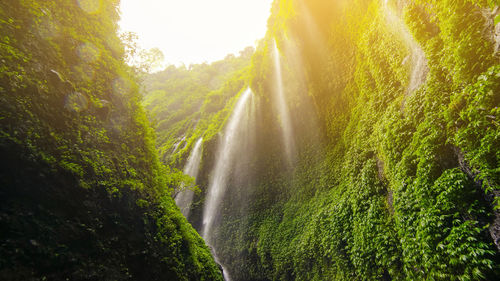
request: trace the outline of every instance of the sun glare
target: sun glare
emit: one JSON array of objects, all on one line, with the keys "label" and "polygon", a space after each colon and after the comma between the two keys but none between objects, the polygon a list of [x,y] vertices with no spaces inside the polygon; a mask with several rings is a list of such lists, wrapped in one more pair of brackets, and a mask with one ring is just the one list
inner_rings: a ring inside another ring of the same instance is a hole
[{"label": "sun glare", "polygon": [[186,64],[208,62],[222,59],[229,54],[236,54],[248,46],[254,46],[256,41],[265,36],[267,19],[270,13],[272,0],[158,0],[121,0],[121,18],[120,25],[122,31],[131,31],[137,33],[139,37],[139,44],[144,48],[158,47],[164,54],[166,64]]}]

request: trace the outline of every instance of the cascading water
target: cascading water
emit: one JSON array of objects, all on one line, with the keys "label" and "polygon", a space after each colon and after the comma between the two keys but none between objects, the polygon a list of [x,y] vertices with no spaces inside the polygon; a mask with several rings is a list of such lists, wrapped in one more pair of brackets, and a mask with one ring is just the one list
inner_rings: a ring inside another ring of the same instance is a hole
[{"label": "cascading water", "polygon": [[395,14],[389,5],[389,0],[384,0],[382,7],[389,25],[395,27],[397,32],[401,35],[406,45],[410,48],[411,52],[410,57],[412,65],[411,68],[410,80],[407,89],[407,94],[411,94],[416,90],[425,82],[429,68],[428,70],[427,60],[424,52],[420,46],[415,40],[408,29],[406,25],[403,21],[399,16]]},{"label": "cascading water", "polygon": [[275,93],[276,99],[276,103],[281,123],[282,130],[285,149],[287,159],[290,165],[292,164],[295,156],[295,143],[293,133],[293,129],[291,121],[288,107],[285,98],[282,74],[281,67],[281,63],[280,56],[276,41],[274,41],[273,49],[274,53],[274,59],[276,75],[276,89]]},{"label": "cascading water", "polygon": [[178,149],[181,143],[185,140],[185,136],[184,136],[176,143],[175,143],[172,151],[171,154],[175,154],[173,153],[177,152]]},{"label": "cascading water", "polygon": [[[186,174],[192,177],[196,178],[198,174],[200,161],[201,161],[202,143],[202,137],[196,143],[189,156],[186,164],[183,171]],[[194,194],[193,190],[192,190],[187,187],[176,196],[175,201],[177,205],[181,210],[182,214],[188,219],[189,215]]]},{"label": "cascading water", "polygon": [[[240,97],[235,106],[232,114],[227,124],[221,141],[218,146],[215,165],[210,178],[203,214],[203,221],[202,236],[209,245],[213,244],[212,228],[215,221],[219,214],[219,209],[223,196],[226,192],[229,178],[234,167],[237,153],[242,153],[240,144],[244,144],[249,137],[250,129],[248,119],[248,114],[244,114],[248,109],[249,100],[252,98],[252,92],[248,88]],[[228,271],[221,265],[223,269],[224,277],[226,281],[230,280]],[[218,259],[216,253],[213,253],[217,262],[221,264]]]}]

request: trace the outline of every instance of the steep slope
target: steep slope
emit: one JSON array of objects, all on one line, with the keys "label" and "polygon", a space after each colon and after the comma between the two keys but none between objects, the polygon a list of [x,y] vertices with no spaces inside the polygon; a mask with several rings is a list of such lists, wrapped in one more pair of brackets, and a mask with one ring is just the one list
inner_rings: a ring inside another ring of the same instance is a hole
[{"label": "steep slope", "polygon": [[[253,55],[250,79],[258,114],[255,123],[256,145],[249,150],[241,150],[239,156],[251,155],[241,169],[235,164],[227,181],[217,220],[211,228],[212,246],[233,280],[497,280],[500,272],[498,195],[500,190],[499,151],[500,56],[498,50],[498,4],[494,1],[435,1],[431,0],[405,1],[361,0],[357,1],[275,0],[268,24],[268,33]],[[215,166],[216,145],[206,145],[197,184],[206,192]],[[284,112],[290,112],[295,155],[288,160],[285,149],[287,137]],[[203,196],[193,211],[200,213],[206,200]],[[191,220],[200,231],[203,226],[196,216]],[[284,93],[284,106],[277,93],[281,86]],[[221,144],[223,135],[212,140]],[[221,135],[223,126],[215,126]],[[273,51],[276,43],[280,54]],[[186,116],[185,123],[194,121]]]},{"label": "steep slope", "polygon": [[[291,73],[284,81],[293,81],[297,75],[306,81],[307,89],[320,120],[320,130],[325,133],[325,140],[313,150],[324,151],[326,155],[314,158],[308,152],[300,154],[294,175],[295,179],[282,181],[289,194],[280,208],[270,205],[266,208],[256,205],[254,217],[265,217],[251,224],[260,226],[257,234],[246,242],[250,250],[257,240],[255,250],[266,271],[257,279],[336,280],[373,280],[377,279],[416,280],[429,279],[452,280],[498,279],[498,213],[494,210],[498,205],[499,130],[497,125],[499,98],[499,56],[494,49],[492,8],[485,2],[455,1],[330,1],[276,1],[267,43],[257,51],[262,59],[256,56],[254,86],[261,95],[270,95],[274,81],[266,79],[266,60],[272,60],[272,45],[275,37]],[[418,45],[425,55],[426,65],[418,61]],[[304,111],[289,99],[292,113]],[[290,94],[294,92],[293,84],[284,82]],[[304,68],[302,74],[294,65]],[[221,261],[231,263],[234,257]],[[247,280],[244,274],[238,280]]]},{"label": "steep slope", "polygon": [[[253,47],[248,47],[237,56],[229,55],[223,60],[208,64],[192,65],[188,68],[169,66],[166,70],[153,74],[146,78],[145,84],[147,91],[143,102],[156,124],[156,130],[159,137],[158,142],[161,158],[164,162],[181,169],[187,164],[187,160],[197,141],[202,137],[203,141],[200,145],[201,154],[198,160],[200,167],[206,167],[199,172],[194,184],[203,188],[200,193],[196,191],[190,203],[189,220],[201,233],[202,223],[202,210],[209,179],[209,170],[206,168],[215,166],[215,155],[218,143],[221,139],[221,133],[227,123],[233,108],[244,89],[248,86],[251,59],[254,51]],[[179,185],[174,195],[178,199],[177,194],[183,190]],[[188,187],[199,192],[198,188]]]},{"label": "steep slope", "polygon": [[2,158],[0,170],[0,280],[222,280],[222,275],[203,240],[183,217],[170,195],[174,188],[185,177],[160,163],[155,147],[155,138],[140,102],[140,97],[135,79],[123,61],[123,47],[117,36],[118,1],[67,1],[59,0],[43,1],[28,0],[24,1],[1,1],[0,6],[0,130],[0,154]]},{"label": "steep slope", "polygon": [[209,64],[200,64],[190,65],[189,68],[170,66],[163,71],[152,74],[147,77],[145,82],[146,90],[144,101],[145,108],[151,113],[153,120],[157,120],[158,145],[162,159],[168,163],[173,163],[178,165],[188,151],[203,131],[208,130],[208,125],[218,126],[217,122],[227,117],[218,113],[224,109],[227,103],[244,85],[250,63],[251,57],[254,51],[251,46],[240,52],[240,56],[228,55],[225,59]]}]

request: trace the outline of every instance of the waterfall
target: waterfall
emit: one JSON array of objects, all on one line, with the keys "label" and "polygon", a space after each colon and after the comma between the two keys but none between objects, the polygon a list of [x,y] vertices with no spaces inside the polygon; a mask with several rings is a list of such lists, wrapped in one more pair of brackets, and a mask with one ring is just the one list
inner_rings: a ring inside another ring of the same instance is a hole
[{"label": "waterfall", "polygon": [[412,53],[411,56],[413,64],[412,65],[412,69],[409,83],[407,89],[407,93],[410,94],[416,90],[425,82],[428,71],[427,60],[423,51],[417,43],[413,40],[414,44],[411,45],[411,49]]},{"label": "waterfall", "polygon": [[211,229],[214,220],[217,215],[218,207],[226,188],[228,178],[231,171],[236,153],[242,153],[236,149],[243,140],[241,132],[245,129],[240,126],[240,123],[242,123],[247,103],[252,93],[250,89],[247,89],[241,96],[237,102],[223,134],[223,138],[218,147],[214,169],[211,174],[203,215],[203,228],[202,235],[209,244],[211,241]]},{"label": "waterfall", "polygon": [[393,11],[389,5],[388,0],[385,0],[382,7],[385,14],[388,26],[395,28],[397,32],[401,35],[405,43],[410,49],[411,55],[410,53],[411,64],[412,62],[410,78],[407,88],[406,93],[409,94],[413,93],[416,90],[425,82],[429,68],[428,70],[427,60],[424,52],[420,46],[415,40],[411,34],[403,20],[397,15]]},{"label": "waterfall", "polygon": [[[242,93],[236,104],[225,128],[222,139],[218,145],[214,168],[211,174],[203,213],[203,221],[202,236],[210,246],[213,242],[212,229],[214,222],[218,216],[222,198],[226,191],[229,178],[234,168],[237,154],[245,153],[241,150],[241,145],[245,143],[249,136],[251,129],[248,122],[249,114],[245,114],[248,109],[249,100],[252,95],[251,89],[247,89],[244,93]],[[214,252],[214,256],[217,262],[222,265],[225,280],[229,281],[230,279],[228,272],[218,260],[216,253]]]},{"label": "waterfall", "polygon": [[183,136],[179,141],[175,143],[172,151],[171,154],[175,154],[173,153],[177,152],[178,149],[180,145],[185,139],[187,137]]},{"label": "waterfall", "polygon": [[285,150],[286,156],[289,164],[292,165],[295,154],[295,144],[292,125],[288,108],[285,97],[284,90],[281,66],[280,54],[277,45],[276,41],[274,41],[273,52],[274,50],[274,59],[276,75],[276,89],[275,94],[277,107],[281,124],[282,131]]},{"label": "waterfall", "polygon": [[[201,160],[202,144],[202,138],[199,138],[191,152],[188,158],[185,166],[183,172],[188,175],[195,178],[197,177],[199,169],[199,165]],[[194,194],[193,190],[192,190],[185,186],[185,189],[178,194],[175,199],[176,204],[180,208],[183,215],[188,219],[189,215]]]}]

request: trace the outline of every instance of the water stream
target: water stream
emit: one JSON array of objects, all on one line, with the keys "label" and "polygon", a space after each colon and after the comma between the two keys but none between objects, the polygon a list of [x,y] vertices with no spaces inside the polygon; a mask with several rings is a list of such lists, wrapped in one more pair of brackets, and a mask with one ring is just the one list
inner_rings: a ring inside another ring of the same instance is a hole
[{"label": "water stream", "polygon": [[295,155],[295,144],[292,125],[288,106],[285,97],[282,72],[281,67],[281,59],[277,44],[274,40],[273,50],[274,54],[274,60],[276,75],[276,92],[275,90],[276,103],[279,115],[283,137],[285,151],[288,163],[292,165]]},{"label": "water stream", "polygon": [[[188,158],[185,166],[183,172],[188,175],[195,178],[197,177],[202,154],[202,143],[203,139],[199,138],[192,150]],[[184,187],[184,190],[182,191],[176,196],[175,201],[177,205],[181,210],[182,214],[188,219],[191,208],[191,204],[194,196],[194,192],[188,187]]]},{"label": "water stream", "polygon": [[[228,186],[228,181],[235,166],[237,155],[243,153],[241,146],[248,139],[251,132],[249,125],[249,115],[247,111],[251,110],[249,101],[252,99],[252,92],[248,88],[239,98],[227,123],[221,140],[218,145],[214,168],[210,176],[209,184],[203,212],[203,220],[202,235],[209,246],[214,244],[212,229],[214,222],[218,217],[220,212],[220,207],[224,195]],[[214,256],[217,262],[223,267],[224,277],[226,281],[230,281],[229,273],[219,261],[214,249]]]},{"label": "water stream", "polygon": [[411,94],[421,86],[425,81],[429,70],[424,52],[412,35],[401,17],[397,15],[389,5],[389,0],[385,0],[382,7],[388,26],[395,28],[397,33],[401,36],[407,46],[410,50],[410,54],[409,58],[411,63],[411,70],[409,82],[407,87],[406,94]]}]

